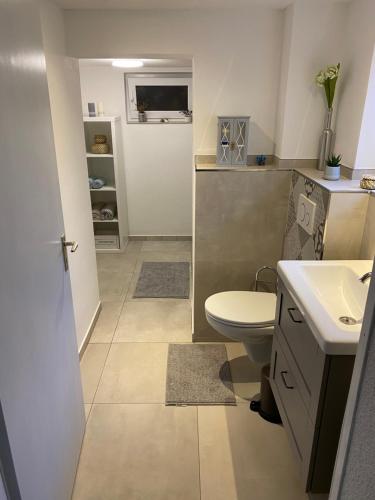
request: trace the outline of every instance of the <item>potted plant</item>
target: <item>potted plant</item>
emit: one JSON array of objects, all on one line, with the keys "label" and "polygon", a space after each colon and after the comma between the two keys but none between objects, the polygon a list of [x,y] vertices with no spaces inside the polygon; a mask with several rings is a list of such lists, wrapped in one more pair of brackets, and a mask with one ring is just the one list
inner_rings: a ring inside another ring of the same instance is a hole
[{"label": "potted plant", "polygon": [[139,122],[146,122],[147,120],[146,112],[147,106],[145,102],[140,102],[138,103],[137,104],[138,118]]},{"label": "potted plant", "polygon": [[328,66],[325,70],[321,70],[316,76],[315,80],[317,85],[324,88],[327,104],[327,112],[325,126],[322,133],[321,140],[318,169],[320,170],[324,170],[326,162],[331,152],[331,147],[333,136],[333,132],[331,128],[331,124],[333,109],[333,103],[335,94],[336,86],[340,71],[340,62],[336,65]]},{"label": "potted plant", "polygon": [[328,159],[326,164],[324,178],[328,180],[339,180],[340,178],[340,171],[342,155],[334,155],[332,154]]},{"label": "potted plant", "polygon": [[189,123],[192,122],[192,111],[190,110],[183,110],[185,111],[180,111],[180,113],[184,115],[185,119],[185,121]]}]

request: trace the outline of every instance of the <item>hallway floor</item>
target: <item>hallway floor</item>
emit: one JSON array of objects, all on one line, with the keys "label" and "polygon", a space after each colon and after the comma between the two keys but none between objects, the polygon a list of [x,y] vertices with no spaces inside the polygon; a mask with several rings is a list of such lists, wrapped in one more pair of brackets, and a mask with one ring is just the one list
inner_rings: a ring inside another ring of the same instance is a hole
[{"label": "hallway floor", "polygon": [[250,412],[248,399],[259,391],[259,371],[250,363],[241,344],[226,343],[238,406],[203,406],[165,407],[165,391],[168,343],[191,343],[191,300],[157,299],[132,299],[142,261],[191,261],[191,242],[177,241],[130,242],[124,254],[98,254],[98,266],[102,311],[81,363],[87,425],[73,496],[73,500],[307,500],[298,478],[298,472],[282,427],[265,422],[256,414]]}]

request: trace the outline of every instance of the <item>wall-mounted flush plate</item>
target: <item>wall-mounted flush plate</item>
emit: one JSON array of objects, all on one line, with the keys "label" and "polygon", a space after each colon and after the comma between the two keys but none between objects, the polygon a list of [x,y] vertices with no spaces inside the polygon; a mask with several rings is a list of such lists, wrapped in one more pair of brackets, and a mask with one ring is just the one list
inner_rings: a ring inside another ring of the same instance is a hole
[{"label": "wall-mounted flush plate", "polygon": [[302,194],[300,194],[298,203],[297,218],[297,223],[310,235],[312,235],[314,227],[315,215],[316,207],[316,203],[312,201]]}]

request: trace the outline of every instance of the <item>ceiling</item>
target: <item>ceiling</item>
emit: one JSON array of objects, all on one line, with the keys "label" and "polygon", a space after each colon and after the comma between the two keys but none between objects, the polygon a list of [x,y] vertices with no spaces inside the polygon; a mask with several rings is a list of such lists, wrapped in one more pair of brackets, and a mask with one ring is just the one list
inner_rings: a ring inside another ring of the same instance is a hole
[{"label": "ceiling", "polygon": [[103,10],[114,9],[182,9],[205,8],[226,8],[245,7],[251,5],[260,5],[274,7],[283,8],[293,2],[293,0],[54,0],[56,4],[65,9],[99,9]]},{"label": "ceiling", "polygon": [[[192,60],[190,59],[178,58],[180,59],[157,59],[155,58],[151,59],[139,58],[144,62],[144,66],[140,68],[133,69],[119,68],[114,68],[123,72],[141,72],[148,69],[156,68],[192,68]],[[82,66],[107,66],[111,67],[112,59],[80,59],[78,63]]]},{"label": "ceiling", "polygon": [[[278,8],[284,8],[296,0],[53,0],[56,4],[65,9],[97,9],[101,10],[118,9],[130,9],[134,10],[143,9],[185,9],[208,8],[227,8],[246,7],[254,5]],[[352,0],[325,0],[328,2],[336,3],[343,2],[348,2]],[[316,0],[309,0],[312,2],[316,2]]]}]

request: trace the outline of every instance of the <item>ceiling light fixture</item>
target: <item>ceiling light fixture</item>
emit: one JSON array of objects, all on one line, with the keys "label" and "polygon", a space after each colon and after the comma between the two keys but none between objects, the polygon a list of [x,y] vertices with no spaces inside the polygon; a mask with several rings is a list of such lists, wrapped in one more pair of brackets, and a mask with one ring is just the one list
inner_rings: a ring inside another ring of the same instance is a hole
[{"label": "ceiling light fixture", "polygon": [[143,66],[144,65],[143,61],[142,61],[138,59],[116,59],[112,61],[112,66],[122,68],[138,68]]}]

